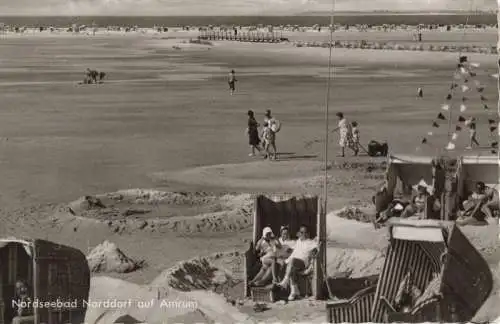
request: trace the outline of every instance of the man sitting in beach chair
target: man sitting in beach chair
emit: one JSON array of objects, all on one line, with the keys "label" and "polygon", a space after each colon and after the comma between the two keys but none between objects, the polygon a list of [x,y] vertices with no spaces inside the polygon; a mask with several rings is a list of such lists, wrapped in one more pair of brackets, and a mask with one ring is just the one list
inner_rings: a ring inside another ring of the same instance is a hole
[{"label": "man sitting in beach chair", "polygon": [[318,242],[309,238],[309,232],[306,226],[302,225],[297,235],[298,237],[294,250],[285,262],[286,266],[285,274],[283,280],[277,285],[284,288],[290,285],[290,294],[288,298],[291,301],[296,299],[300,294],[300,292],[297,284],[299,275],[307,275],[313,271],[313,260],[316,256],[318,252]]},{"label": "man sitting in beach chair", "polygon": [[457,220],[457,224],[462,225],[482,225],[486,223],[494,223],[494,213],[499,211],[500,207],[500,200],[498,191],[485,185],[483,181],[476,184],[476,192],[472,193],[468,200],[463,202],[463,206],[464,210],[461,217]]}]

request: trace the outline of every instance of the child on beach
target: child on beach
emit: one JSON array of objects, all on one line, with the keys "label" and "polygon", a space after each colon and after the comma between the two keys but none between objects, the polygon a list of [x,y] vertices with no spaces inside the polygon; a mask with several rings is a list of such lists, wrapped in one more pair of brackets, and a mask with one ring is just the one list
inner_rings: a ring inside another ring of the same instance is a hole
[{"label": "child on beach", "polygon": [[272,155],[269,150],[270,147],[274,147],[275,135],[271,128],[270,124],[266,121],[263,125],[262,136],[263,143],[265,152],[266,152],[265,158],[274,159],[275,161],[276,157],[276,152],[274,149]]},{"label": "child on beach", "polygon": [[360,134],[358,126],[358,122],[354,121],[352,123],[352,134],[354,145],[353,144],[354,155],[357,156],[359,152],[360,142]]},{"label": "child on beach", "polygon": [[471,118],[466,121],[466,123],[467,127],[468,125],[470,137],[469,135],[470,140],[469,147],[468,145],[467,149],[472,149],[474,145],[475,146],[480,146],[480,145],[477,139],[476,122],[475,118]]}]

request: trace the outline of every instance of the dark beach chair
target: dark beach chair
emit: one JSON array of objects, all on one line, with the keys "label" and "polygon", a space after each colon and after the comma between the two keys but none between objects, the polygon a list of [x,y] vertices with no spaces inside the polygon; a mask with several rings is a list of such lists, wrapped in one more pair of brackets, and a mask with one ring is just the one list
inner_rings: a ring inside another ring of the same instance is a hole
[{"label": "dark beach chair", "polygon": [[323,297],[324,291],[324,281],[323,276],[326,272],[326,249],[325,242],[326,232],[325,225],[326,215],[320,212],[318,196],[297,198],[288,196],[269,198],[262,195],[256,198],[254,208],[254,224],[253,239],[248,250],[245,254],[244,274],[245,282],[245,297],[250,297],[255,301],[260,301],[273,302],[277,300],[288,296],[289,291],[283,291],[276,289],[271,285],[263,287],[251,287],[247,284],[255,277],[261,266],[260,260],[255,252],[254,245],[260,238],[263,228],[268,225],[277,236],[281,226],[287,225],[291,234],[297,233],[301,225],[306,225],[309,229],[311,238],[319,237],[320,246],[312,267],[311,271],[300,276],[298,284],[300,292],[305,296],[313,296],[319,299]]}]

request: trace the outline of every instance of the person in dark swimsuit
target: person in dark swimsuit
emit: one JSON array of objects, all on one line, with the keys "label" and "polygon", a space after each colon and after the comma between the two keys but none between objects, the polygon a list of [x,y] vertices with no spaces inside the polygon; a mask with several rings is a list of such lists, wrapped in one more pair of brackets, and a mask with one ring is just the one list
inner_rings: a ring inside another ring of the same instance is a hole
[{"label": "person in dark swimsuit", "polygon": [[235,71],[233,70],[232,69],[229,75],[228,84],[229,84],[230,94],[233,95],[235,91],[235,84],[237,81],[235,77]]},{"label": "person in dark swimsuit", "polygon": [[261,152],[261,148],[259,147],[260,143],[260,141],[258,129],[259,125],[255,118],[254,113],[252,110],[248,110],[248,126],[246,131],[249,139],[249,143],[251,150],[251,154],[250,152],[249,156],[255,156],[255,150],[259,151],[259,153]]}]

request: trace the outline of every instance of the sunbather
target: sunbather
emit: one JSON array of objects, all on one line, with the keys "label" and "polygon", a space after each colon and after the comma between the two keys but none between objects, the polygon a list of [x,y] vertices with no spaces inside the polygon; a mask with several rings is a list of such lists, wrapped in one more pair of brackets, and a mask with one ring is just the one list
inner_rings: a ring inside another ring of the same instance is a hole
[{"label": "sunbather", "polygon": [[456,223],[460,225],[470,225],[487,222],[488,223],[492,223],[494,219],[493,212],[500,210],[500,200],[498,191],[485,185],[483,181],[476,184],[476,191],[469,197],[470,198],[462,203],[465,210],[462,217]]},{"label": "sunbather", "polygon": [[311,270],[312,262],[318,251],[318,241],[309,239],[309,233],[306,226],[301,226],[298,235],[298,239],[291,255],[285,262],[287,266],[284,278],[278,285],[282,287],[286,287],[290,284],[290,294],[287,300],[294,300],[300,293],[297,283],[297,275],[305,272],[307,273]]},{"label": "sunbather", "polygon": [[280,248],[281,244],[278,239],[275,238],[272,229],[269,227],[264,227],[261,239],[256,243],[255,248],[257,254],[260,258],[262,266],[260,270],[256,276],[248,283],[251,285],[260,286],[265,284],[266,275],[270,274],[272,270],[269,269],[273,266],[275,258],[275,254],[276,248]]},{"label": "sunbather", "polygon": [[413,198],[410,204],[405,207],[401,215],[402,218],[407,218],[415,215],[420,213],[424,213],[426,201],[429,196],[430,195],[425,186],[419,185],[417,187],[417,193]]},{"label": "sunbather", "polygon": [[296,241],[291,239],[289,234],[289,230],[288,226],[282,226],[280,229],[280,235],[279,240],[281,247],[276,249],[276,255],[275,262],[271,268],[272,272],[273,283],[279,283],[278,279],[285,269],[286,261],[290,256],[293,252],[293,248],[296,246]]}]

